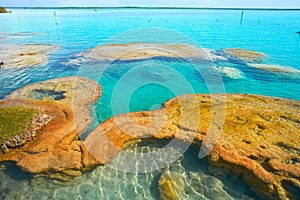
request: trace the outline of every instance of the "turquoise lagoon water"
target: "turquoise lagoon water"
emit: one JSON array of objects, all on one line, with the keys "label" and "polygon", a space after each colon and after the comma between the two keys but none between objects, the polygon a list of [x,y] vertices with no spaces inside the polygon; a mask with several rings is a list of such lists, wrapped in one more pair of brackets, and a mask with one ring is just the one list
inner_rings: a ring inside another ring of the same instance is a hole
[{"label": "turquoise lagoon water", "polygon": [[[300,35],[295,33],[300,31],[300,11],[244,10],[244,20],[240,22],[241,10],[162,9],[12,9],[12,13],[0,15],[0,44],[56,44],[60,46],[60,50],[52,55],[47,65],[30,68],[0,70],[0,100],[13,91],[28,84],[54,78],[75,75],[85,76],[100,83],[104,93],[96,104],[94,126],[114,115],[130,111],[150,110],[159,108],[163,102],[177,95],[189,93],[217,93],[221,92],[232,93],[248,93],[280,97],[300,100],[300,80],[299,73],[276,73],[250,67],[242,62],[234,60],[205,63],[197,61],[193,63],[180,59],[157,58],[138,61],[116,61],[108,64],[104,62],[92,63],[85,63],[79,66],[75,64],[67,64],[73,59],[75,54],[96,46],[109,43],[151,42],[162,43],[183,43],[190,42],[204,48],[212,49],[218,52],[224,48],[244,48],[265,53],[268,57],[264,63],[291,67],[300,70]],[[0,198],[7,199],[131,199],[158,199],[157,181],[160,175],[165,170],[176,171],[184,176],[186,199],[215,199],[221,196],[231,199],[257,198],[250,189],[239,180],[227,174],[217,177],[209,175],[206,161],[195,158],[196,150],[190,149],[176,162],[166,168],[152,173],[140,174],[120,172],[107,167],[99,167],[87,173],[68,184],[58,183],[48,179],[36,178],[19,170],[10,163],[2,164],[0,171]],[[222,74],[222,79],[217,76],[209,77],[222,85],[214,88],[213,82],[209,88],[205,83],[204,79],[199,72],[199,67],[203,71],[211,71],[213,65],[225,66],[238,71],[239,77],[234,74]],[[135,146],[128,149],[139,151],[144,148],[148,150],[155,147],[147,145],[140,147]],[[239,186],[238,190],[231,189]]]}]

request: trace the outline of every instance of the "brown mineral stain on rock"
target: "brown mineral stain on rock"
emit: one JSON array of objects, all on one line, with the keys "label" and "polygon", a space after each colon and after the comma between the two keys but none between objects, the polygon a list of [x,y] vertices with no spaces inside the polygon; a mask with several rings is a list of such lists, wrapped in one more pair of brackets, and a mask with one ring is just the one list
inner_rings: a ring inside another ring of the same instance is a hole
[{"label": "brown mineral stain on rock", "polygon": [[37,52],[30,52],[26,54],[22,53],[18,54],[21,56],[29,55],[30,56],[37,55]]},{"label": "brown mineral stain on rock", "polygon": [[[88,150],[99,162],[104,163],[110,162],[113,157],[123,148],[126,143],[134,139],[147,137],[162,138],[170,138],[175,137],[181,140],[190,141],[197,145],[201,145],[207,136],[208,137],[207,133],[211,124],[211,117],[215,114],[211,111],[213,107],[222,108],[221,104],[226,104],[226,111],[225,122],[220,137],[212,150],[208,156],[209,164],[230,172],[239,177],[254,188],[258,194],[264,198],[273,198],[284,199],[288,196],[295,195],[295,193],[287,191],[282,184],[282,180],[291,181],[295,182],[299,184],[300,159],[299,152],[300,130],[299,102],[290,100],[250,95],[227,95],[227,101],[212,102],[210,95],[185,95],[173,99],[165,103],[163,109],[157,111],[123,114],[112,118],[103,123],[92,132],[86,139],[84,143]],[[213,95],[214,98],[219,95]],[[279,145],[282,143],[286,145]]]}]

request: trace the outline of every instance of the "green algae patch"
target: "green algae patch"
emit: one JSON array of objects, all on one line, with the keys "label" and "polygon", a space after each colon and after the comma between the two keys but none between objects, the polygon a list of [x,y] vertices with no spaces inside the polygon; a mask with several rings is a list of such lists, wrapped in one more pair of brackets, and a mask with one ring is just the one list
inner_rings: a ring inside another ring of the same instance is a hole
[{"label": "green algae patch", "polygon": [[17,146],[16,144],[20,142],[20,136],[30,132],[33,128],[35,119],[38,115],[40,112],[39,110],[31,108],[27,108],[19,106],[15,106],[17,107],[1,107],[0,110],[0,147],[3,151],[7,148],[7,144],[5,143],[12,144],[8,146],[14,147],[12,146]]}]

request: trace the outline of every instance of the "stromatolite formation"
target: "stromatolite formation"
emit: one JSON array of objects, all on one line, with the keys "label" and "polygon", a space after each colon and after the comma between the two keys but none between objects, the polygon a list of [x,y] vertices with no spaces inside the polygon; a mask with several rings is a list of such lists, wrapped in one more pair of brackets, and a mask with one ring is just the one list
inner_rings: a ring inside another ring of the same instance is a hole
[{"label": "stromatolite formation", "polygon": [[259,61],[267,57],[267,55],[262,53],[245,49],[237,48],[227,48],[222,51],[228,56],[235,59],[239,59],[245,62],[250,62]]},{"label": "stromatolite formation", "polygon": [[39,131],[38,135],[35,141],[28,144],[20,149],[8,153],[0,157],[0,161],[11,160],[15,161],[18,166],[31,173],[44,173],[51,172],[49,176],[63,179],[64,177],[80,175],[80,171],[95,164],[94,159],[90,157],[82,143],[78,138],[79,134],[90,124],[91,120],[87,106],[97,100],[101,94],[101,89],[98,84],[88,79],[80,77],[68,77],[55,79],[39,83],[32,84],[18,90],[6,97],[2,103],[13,106],[19,105],[20,106],[34,107],[53,117],[51,121]]},{"label": "stromatolite formation", "polygon": [[[249,95],[227,95],[227,102],[219,101],[212,106],[219,108],[223,104],[227,105],[225,122],[221,135],[213,149],[208,156],[209,164],[230,172],[239,177],[254,188],[258,194],[265,198],[273,198],[277,199],[294,198],[299,195],[300,162],[300,158],[299,154],[300,150],[299,144],[300,138],[300,117],[299,115],[300,103],[296,101],[259,96]],[[148,137],[161,138],[171,138],[175,137],[181,140],[189,141],[197,145],[201,145],[205,138],[211,121],[212,111],[211,99],[209,95],[185,95],[171,100],[163,104],[165,108],[157,111],[132,113],[120,115],[112,118],[106,121],[93,131],[84,142],[85,145],[96,159],[102,163],[108,163],[124,146],[128,142],[140,138]],[[200,108],[200,117],[195,119],[195,112]],[[197,128],[193,125],[195,121],[199,121]],[[183,118],[189,119],[188,123]]]},{"label": "stromatolite formation", "polygon": [[49,58],[51,54],[57,51],[59,47],[57,45],[39,44],[29,44],[17,46],[9,45],[5,45],[1,44],[0,51],[0,62],[3,62],[3,66],[0,68],[14,68],[27,67],[38,66],[47,64]]},{"label": "stromatolite formation", "polygon": [[[294,199],[299,196],[300,182],[300,149],[299,145],[300,137],[300,102],[291,100],[252,95],[234,94],[226,94],[226,100],[220,95],[185,95],[170,100],[163,104],[163,108],[155,111],[139,112],[118,115],[107,120],[90,133],[84,141],[78,140],[78,135],[91,121],[88,110],[86,106],[98,99],[101,94],[101,90],[99,85],[85,78],[69,77],[46,81],[27,86],[9,95],[4,101],[15,105],[19,103],[29,106],[35,106],[43,110],[49,115],[54,116],[53,120],[43,127],[35,141],[17,150],[0,157],[1,161],[12,160],[25,170],[34,173],[48,173],[52,177],[61,179],[65,176],[75,176],[80,175],[81,171],[97,164],[107,164],[125,147],[127,142],[139,142],[139,138],[147,138],[151,137],[161,139],[166,138],[170,139],[175,138],[192,144],[201,146],[208,137],[218,137],[213,133],[207,134],[211,124],[212,117],[216,112],[226,112],[224,126],[214,129],[221,132],[220,137],[210,141],[216,141],[215,144],[204,143],[208,145],[214,145],[207,157],[210,165],[229,172],[239,177],[254,188],[257,193],[263,198],[282,199]],[[75,106],[76,110],[81,110],[82,121],[77,125],[74,119],[74,110],[71,105]],[[170,189],[172,183],[162,181],[162,185]]]},{"label": "stromatolite formation", "polygon": [[300,70],[295,69],[291,67],[285,66],[276,65],[270,64],[262,64],[248,63],[247,65],[251,67],[253,67],[259,69],[265,70],[273,72],[282,73],[286,73],[299,74],[300,72]]},{"label": "stromatolite formation", "polygon": [[86,62],[101,61],[110,61],[119,60],[124,61],[137,60],[148,59],[158,57],[174,58],[185,59],[197,59],[213,61],[216,60],[226,60],[226,58],[214,54],[212,50],[207,49],[185,44],[168,44],[146,43],[133,43],[129,44],[108,44],[95,47],[87,51],[77,54],[75,59],[71,60],[66,63],[72,65]]}]

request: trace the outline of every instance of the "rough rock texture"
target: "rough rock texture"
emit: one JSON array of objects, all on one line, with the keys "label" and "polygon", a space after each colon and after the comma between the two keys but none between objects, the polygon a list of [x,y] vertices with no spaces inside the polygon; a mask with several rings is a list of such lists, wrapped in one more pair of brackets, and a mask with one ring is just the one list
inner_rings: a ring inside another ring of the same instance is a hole
[{"label": "rough rock texture", "polygon": [[47,63],[50,56],[48,56],[52,53],[56,52],[58,50],[58,46],[56,45],[40,44],[28,44],[24,45],[17,46],[7,45],[1,45],[0,48],[0,62],[4,61],[3,62],[3,64],[2,68],[12,68],[29,67],[43,65]]},{"label": "rough rock texture", "polygon": [[239,59],[246,62],[251,62],[260,60],[267,57],[268,56],[262,53],[248,50],[244,49],[236,48],[226,48],[228,49],[223,49],[223,51],[226,55],[230,57]]},{"label": "rough rock texture", "polygon": [[[223,128],[219,127],[222,132],[212,151],[209,153],[208,158],[210,165],[226,170],[238,176],[254,188],[259,195],[264,198],[281,199],[289,198],[294,199],[299,196],[300,186],[300,148],[299,144],[300,138],[300,118],[299,114],[300,106],[300,102],[296,101],[251,95],[227,95],[227,105],[225,123]],[[148,112],[141,112],[124,114],[111,118],[103,123],[92,132],[86,139],[84,143],[89,152],[101,163],[108,163],[124,146],[129,141],[139,138],[151,137],[158,138],[170,138],[175,137],[199,145],[203,144],[214,145],[205,142],[207,138],[218,136],[213,134],[207,135],[210,125],[212,114],[213,116],[212,108],[220,111],[226,102],[220,100],[212,102],[209,95],[186,95],[170,100],[164,104],[164,109]],[[200,118],[197,113],[200,107]],[[219,96],[214,94],[214,98]]]},{"label": "rough rock texture", "polygon": [[180,200],[184,194],[184,178],[180,173],[176,172],[169,171],[165,171],[161,176],[158,183],[159,188],[160,198],[162,200]]},{"label": "rough rock texture", "polygon": [[218,66],[214,66],[213,69],[215,70],[224,76],[225,76],[232,79],[240,79],[244,78],[244,76],[243,72],[237,69],[232,67]]},{"label": "rough rock texture", "polygon": [[[48,124],[40,129],[37,137],[34,142],[29,143],[23,147],[0,157],[0,161],[10,160],[16,162],[18,166],[31,173],[49,173],[50,177],[64,179],[69,176],[80,175],[80,171],[97,163],[88,153],[80,140],[78,140],[78,135],[87,127],[91,120],[87,106],[99,98],[101,94],[101,89],[98,84],[88,79],[79,77],[66,77],[33,84],[26,86],[6,97],[2,103],[13,106],[19,105],[37,108],[41,110],[45,113],[54,117]],[[43,98],[35,93],[37,89],[43,95],[42,91],[47,91],[45,96],[42,95]],[[63,91],[63,98],[55,99],[56,95]]]},{"label": "rough rock texture", "polygon": [[15,91],[5,98],[4,100],[27,99],[32,99],[44,101],[49,102],[55,102],[62,106],[67,106],[73,113],[73,117],[76,123],[77,128],[79,133],[86,128],[86,124],[90,123],[92,119],[91,119],[87,105],[94,102],[98,100],[101,95],[101,88],[98,84],[91,80],[86,78],[80,77],[67,77],[63,78],[59,78],[46,81],[38,83],[31,84],[24,87],[20,89]]},{"label": "rough rock texture", "polygon": [[74,64],[86,61],[99,61],[130,60],[135,60],[146,59],[156,57],[183,58],[185,59],[194,58],[198,58],[206,60],[224,60],[225,58],[213,54],[211,50],[199,48],[194,46],[182,44],[165,44],[143,43],[133,43],[131,44],[114,44],[99,46],[93,48],[88,51],[77,54],[79,57],[74,60],[67,62],[70,64]]},{"label": "rough rock texture", "polygon": [[[100,86],[92,81],[84,78],[74,77],[68,77],[32,84],[14,92],[3,101],[9,104],[37,107],[49,115],[54,116],[53,120],[41,129],[37,139],[23,147],[0,157],[0,161],[11,160],[27,171],[35,173],[49,173],[50,177],[62,179],[67,177],[80,175],[80,170],[86,169],[97,164],[105,164],[109,162],[125,147],[127,142],[138,141],[138,138],[175,138],[202,146],[204,150],[213,147],[208,153],[209,165],[231,172],[253,187],[260,196],[266,199],[295,199],[299,197],[300,185],[300,115],[300,102],[291,100],[249,95],[226,95],[226,102],[223,95],[185,95],[170,100],[164,104],[164,108],[154,111],[123,114],[109,119],[97,127],[83,142],[78,139],[78,135],[90,123],[90,119],[87,105],[98,99],[101,94]],[[172,182],[165,179],[160,182],[169,192],[164,190],[164,194],[172,195]],[[224,115],[224,126],[220,126],[221,122]],[[212,118],[217,120],[212,122]]]}]

